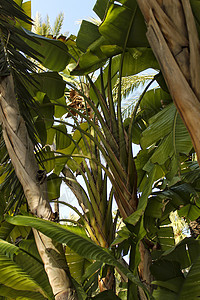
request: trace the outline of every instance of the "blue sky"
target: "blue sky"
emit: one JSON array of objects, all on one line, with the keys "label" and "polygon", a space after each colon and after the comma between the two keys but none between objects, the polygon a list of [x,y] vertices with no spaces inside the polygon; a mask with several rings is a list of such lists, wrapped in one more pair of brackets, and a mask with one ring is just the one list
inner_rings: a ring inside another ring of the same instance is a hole
[{"label": "blue sky", "polygon": [[62,31],[62,33],[67,32],[71,34],[75,34],[76,35],[78,31],[80,26],[81,25],[76,22],[84,19],[88,19],[90,17],[96,17],[96,15],[93,11],[92,9],[96,2],[96,0],[75,0],[71,1],[67,0],[31,0],[32,6],[32,18],[34,18],[36,14],[37,10],[45,20],[47,14],[49,15],[51,24],[53,25],[56,17],[60,12],[64,12],[64,17],[65,15]]}]

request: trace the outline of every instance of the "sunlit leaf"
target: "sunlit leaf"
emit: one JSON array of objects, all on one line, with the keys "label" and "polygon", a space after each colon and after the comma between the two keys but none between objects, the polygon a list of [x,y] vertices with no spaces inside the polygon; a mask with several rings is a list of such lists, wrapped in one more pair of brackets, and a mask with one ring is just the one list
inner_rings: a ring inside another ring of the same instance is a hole
[{"label": "sunlit leaf", "polygon": [[114,44],[116,44],[120,46],[124,46],[127,33],[130,29],[129,37],[127,43],[127,47],[139,47],[148,46],[148,42],[146,36],[146,28],[143,17],[135,0],[131,2],[126,1],[125,5],[120,5],[116,2],[109,7],[108,11],[104,20],[99,28],[99,32]]},{"label": "sunlit leaf", "polygon": [[68,49],[66,45],[60,41],[52,39],[47,38],[36,34],[25,29],[24,30],[27,35],[35,39],[37,43],[30,41],[28,38],[24,40],[28,45],[40,53],[43,56],[38,56],[38,58],[44,66],[51,70],[56,71],[62,71],[70,61],[70,57],[68,53]]},{"label": "sunlit leaf", "polygon": [[[62,243],[66,243],[69,247],[80,255],[88,259],[96,260],[101,261],[109,265],[115,266],[121,270],[128,278],[136,284],[144,289],[143,284],[127,269],[123,266],[109,253],[102,248],[98,246],[89,239],[82,236],[74,232],[75,229],[71,230],[69,227],[64,228],[59,225],[55,224],[55,223],[44,220],[31,217],[21,216],[9,217],[9,215],[6,219],[7,221],[15,224],[22,225],[28,224],[48,236],[57,241]],[[147,295],[149,293],[146,291]]]}]

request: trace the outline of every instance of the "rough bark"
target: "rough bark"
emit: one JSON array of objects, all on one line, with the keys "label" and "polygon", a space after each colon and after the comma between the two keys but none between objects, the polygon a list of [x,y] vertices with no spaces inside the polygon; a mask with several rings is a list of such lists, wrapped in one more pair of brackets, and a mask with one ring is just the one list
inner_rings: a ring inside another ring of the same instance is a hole
[{"label": "rough bark", "polygon": [[[3,135],[8,152],[17,176],[23,187],[24,191],[30,210],[34,215],[44,219],[51,220],[52,212],[47,196],[46,180],[45,182],[39,180],[38,166],[34,156],[34,150],[33,145],[28,135],[25,123],[20,114],[14,90],[12,75],[0,78],[0,122],[2,126]],[[76,293],[72,286],[71,281],[66,272],[68,272],[63,250],[61,246],[56,244],[49,238],[35,230],[34,229],[34,234],[38,250],[43,261],[46,272],[48,277],[56,300],[73,299],[77,299]]]},{"label": "rough bark", "polygon": [[197,31],[189,0],[137,0],[139,6],[143,14],[147,24],[147,37],[151,47],[160,65],[164,77],[174,102],[190,134],[197,156],[200,165],[200,131],[199,127],[200,113],[200,90],[199,86],[200,78],[200,45]]},{"label": "rough bark", "polygon": [[[144,284],[146,285],[147,289],[151,292],[153,291],[151,283],[153,281],[153,277],[150,271],[150,267],[152,263],[152,260],[151,255],[148,249],[144,247],[146,246],[144,244],[141,240],[139,247],[139,249],[141,257],[141,261],[139,265],[139,274],[142,279]],[[139,288],[139,292],[141,300],[142,299],[147,299],[147,298],[144,292],[141,288]]]}]

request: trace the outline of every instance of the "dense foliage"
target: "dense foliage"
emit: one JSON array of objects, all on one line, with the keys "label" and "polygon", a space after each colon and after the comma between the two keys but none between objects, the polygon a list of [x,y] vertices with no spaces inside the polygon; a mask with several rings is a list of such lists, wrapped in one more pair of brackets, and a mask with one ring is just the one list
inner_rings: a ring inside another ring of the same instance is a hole
[{"label": "dense foliage", "polygon": [[[88,21],[83,21],[77,36],[44,36],[31,32],[30,2],[6,0],[0,8],[1,68],[1,78],[11,74],[14,80],[16,97],[23,118],[34,146],[34,153],[41,171],[47,183],[48,199],[56,209],[51,221],[34,217],[31,213],[22,187],[10,160],[1,131],[0,174],[0,299],[54,299],[54,295],[36,246],[32,229],[34,228],[64,246],[67,262],[79,299],[197,299],[200,295],[200,289],[197,283],[200,279],[200,246],[197,220],[200,214],[200,172],[191,138],[174,104],[157,61],[146,37],[146,26],[136,1],[117,1],[97,0],[93,9],[101,20],[100,26]],[[131,107],[128,114],[123,114],[123,105],[127,90],[134,94],[136,90],[126,82],[134,82],[134,76],[150,68],[154,69],[156,76],[149,72],[142,85],[140,96],[129,100]],[[175,211],[190,225],[191,234],[176,244],[170,214]],[[72,190],[78,201],[78,207],[59,201],[61,183]],[[77,220],[59,221],[59,202],[69,207],[77,214]],[[197,12],[200,8],[198,1],[190,1],[197,23],[199,19]],[[117,212],[112,211],[115,202],[117,206]],[[124,258],[128,253],[128,264]],[[136,144],[140,150],[136,153]]]}]

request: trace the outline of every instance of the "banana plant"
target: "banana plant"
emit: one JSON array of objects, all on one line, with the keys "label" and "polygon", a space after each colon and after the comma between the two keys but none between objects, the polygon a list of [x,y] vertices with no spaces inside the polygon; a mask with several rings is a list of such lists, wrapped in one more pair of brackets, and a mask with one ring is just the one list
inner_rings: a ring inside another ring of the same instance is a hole
[{"label": "banana plant", "polygon": [[91,260],[99,261],[99,262],[108,264],[118,268],[123,274],[133,282],[142,288],[149,299],[152,299],[148,291],[145,286],[141,283],[139,279],[132,274],[129,269],[125,267],[107,250],[99,246],[90,239],[88,237],[83,230],[79,228],[71,226],[62,226],[53,222],[42,220],[39,218],[35,218],[31,216],[17,216],[13,217],[7,216],[6,221],[14,225],[27,226],[27,225],[33,227],[46,235],[50,237],[58,242],[67,244],[70,248],[81,256]]},{"label": "banana plant", "polygon": [[[131,232],[138,236],[132,243],[131,261],[130,266],[133,272],[137,273],[137,267],[139,263],[139,253],[146,252],[148,258],[147,265],[151,260],[150,253],[152,248],[147,246],[145,227],[146,218],[142,217],[148,204],[148,198],[152,191],[153,183],[167,173],[162,165],[169,159],[183,151],[175,147],[169,153],[165,153],[166,157],[160,164],[156,161],[151,162],[150,157],[153,152],[145,150],[135,160],[132,151],[132,143],[136,138],[141,139],[140,135],[143,130],[144,138],[140,143],[145,148],[162,138],[159,149],[156,144],[155,149],[161,153],[165,149],[163,142],[167,139],[168,144],[177,139],[170,134],[170,130],[180,132],[176,123],[171,122],[167,128],[169,137],[165,137],[162,123],[158,120],[158,126],[162,127],[161,136],[148,144],[144,144],[145,137],[145,123],[141,118],[138,124],[137,109],[140,105],[141,110],[145,92],[141,97],[128,123],[123,123],[121,112],[121,82],[122,76],[136,73],[150,66],[159,69],[158,63],[150,50],[141,48],[133,49],[128,47],[137,42],[137,46],[146,46],[146,39],[139,41],[129,39],[136,23],[141,21],[142,17],[135,3],[132,8],[135,13],[129,19],[129,31],[126,27],[126,38],[123,43],[116,39],[112,42],[117,44],[116,48],[109,47],[109,27],[115,12],[118,10],[121,16],[122,8],[113,3],[108,8],[106,17],[97,32],[97,26],[88,22],[83,22],[77,38],[77,46],[84,52],[81,56],[76,67],[72,72],[73,75],[86,75],[100,66],[100,74],[95,83],[87,76],[90,86],[89,97],[80,89],[70,83],[67,84],[77,92],[83,103],[81,111],[77,105],[67,107],[68,116],[73,117],[74,125],[64,121],[61,123],[72,127],[76,130],[71,140],[71,144],[68,148],[58,151],[59,156],[55,160],[63,162],[65,157],[65,162],[72,171],[78,170],[85,179],[92,206],[96,206],[95,211],[100,210],[96,204],[99,200],[93,198],[99,185],[94,179],[95,169],[102,168],[112,184],[113,193],[121,215],[127,224],[134,227]],[[160,246],[161,244],[159,236],[166,235],[174,244],[172,228],[162,229],[157,228],[156,233],[158,241]],[[113,84],[119,76],[119,88],[116,108],[113,99]],[[93,207],[88,207],[87,194],[85,199],[80,203],[93,216]],[[129,298],[136,297],[137,291],[130,283]],[[95,156],[97,148],[106,162],[99,161],[99,155]],[[147,158],[146,163],[141,166],[140,158],[145,154]],[[161,102],[162,92],[157,98],[160,104],[159,111],[163,108]],[[143,279],[145,272],[140,263],[140,275]],[[75,116],[86,121],[85,125],[78,122]],[[192,147],[189,139],[189,145],[185,155],[189,153]],[[93,120],[89,114],[89,107],[93,112]],[[90,29],[92,33],[90,37],[85,35]],[[143,178],[138,178],[138,172],[143,173]],[[144,107],[145,114],[149,114],[148,108]],[[170,118],[174,119],[168,106]],[[137,195],[137,190],[141,191],[141,197]],[[151,276],[145,281],[150,284]],[[154,158],[160,156],[155,151]],[[176,167],[171,177],[178,171]],[[78,133],[80,137],[80,143],[77,139]],[[134,130],[137,126],[139,133]],[[150,99],[148,94],[145,99]],[[154,94],[160,94],[157,90]],[[165,110],[159,115],[165,114]],[[140,123],[144,124],[142,129]],[[148,137],[148,127],[146,133]],[[137,245],[136,249],[134,243]]]},{"label": "banana plant", "polygon": [[[72,251],[88,261],[86,289],[98,278],[90,276],[101,268],[103,274],[100,278],[105,286],[111,269],[114,267],[128,279],[128,299],[151,298],[152,291],[155,298],[165,294],[163,287],[169,290],[165,295],[177,295],[187,282],[178,277],[179,289],[174,290],[174,285],[162,283],[167,279],[174,278],[172,272],[175,268],[178,275],[185,268],[181,264],[178,268],[176,263],[169,263],[169,277],[160,278],[156,268],[160,264],[165,267],[163,260],[171,261],[165,251],[178,253],[178,248],[174,248],[174,239],[169,217],[170,212],[181,207],[180,214],[193,221],[199,212],[198,173],[192,182],[188,178],[193,166],[187,161],[194,152],[189,136],[173,104],[165,84],[160,81],[161,76],[155,76],[143,92],[130,118],[124,121],[122,117],[122,77],[133,75],[150,67],[159,70],[159,65],[150,48],[145,33],[145,23],[136,1],[109,1],[97,0],[94,10],[103,22],[98,26],[85,20],[82,24],[76,41],[64,38],[62,43],[38,36],[26,30],[21,31],[28,51],[23,53],[38,59],[45,67],[55,71],[62,71],[68,63],[74,75],[86,76],[87,88],[91,89],[86,92],[82,81],[79,87],[67,75],[67,70],[60,73],[67,82],[67,95],[71,101],[66,105],[64,94],[65,84],[58,73],[29,74],[34,83],[31,87],[24,78],[19,83],[19,77],[15,73],[16,87],[19,95],[21,82],[38,106],[30,111],[31,119],[27,117],[19,96],[18,101],[28,126],[34,124],[36,131],[32,135],[34,143],[44,148],[36,148],[35,153],[41,165],[49,173],[47,182],[49,199],[57,198],[61,180],[59,176],[61,171],[63,179],[75,194],[83,211],[82,215],[75,209],[81,219],[75,224],[84,226],[84,238],[72,232],[77,229],[68,230],[47,221],[23,216],[8,217],[7,221],[13,224],[31,226],[58,242],[68,244],[67,255]],[[126,224],[114,240],[115,224],[112,219],[112,202],[114,198],[117,203],[120,214]],[[2,142],[3,150],[2,161],[9,166],[2,171],[7,174],[7,184],[13,175],[8,156],[5,156],[5,146]],[[116,259],[128,249],[130,252],[129,269],[125,269]],[[160,89],[146,92],[155,79],[166,92]],[[199,278],[194,265],[198,266],[198,258],[194,258],[191,278]],[[68,120],[66,121],[63,116],[58,125],[54,123],[53,115],[61,117],[66,111]],[[142,149],[135,158],[132,143],[140,144]],[[118,79],[117,102],[113,98],[113,88]],[[24,194],[20,193],[21,199],[14,211],[16,215],[24,199]],[[95,298],[106,296],[114,297],[113,292],[106,291]],[[76,178],[81,175],[85,182],[86,190],[81,185]],[[99,69],[99,75],[96,80],[88,74]],[[39,170],[39,181],[44,187],[43,176],[43,171]],[[158,280],[154,283],[160,288],[153,292],[153,276]],[[20,266],[14,266],[13,261],[8,264],[18,271]],[[6,210],[8,212],[15,199],[13,198]],[[199,288],[194,291],[194,296],[199,296]],[[20,69],[13,61],[14,70]],[[77,294],[81,287],[76,282]],[[4,77],[8,71],[4,64]],[[73,129],[72,133],[66,132],[69,127]],[[156,261],[150,271],[152,260]],[[81,289],[82,298],[87,297]],[[111,186],[108,193],[108,181]],[[107,252],[110,247],[112,254]],[[160,190],[155,192],[154,187]],[[101,262],[107,265],[102,267]],[[27,282],[26,289],[30,288]],[[27,200],[29,195],[25,193]],[[145,288],[141,281],[145,282]],[[42,47],[38,47],[38,42]]]},{"label": "banana plant", "polygon": [[[141,218],[149,202],[148,198],[152,191],[153,183],[160,178],[167,176],[169,180],[173,180],[170,184],[174,183],[182,177],[174,178],[180,171],[181,159],[185,160],[192,150],[192,145],[189,137],[174,106],[163,102],[161,94],[159,99],[160,105],[158,109],[158,114],[149,121],[149,116],[145,121],[141,119],[142,111],[137,117],[140,122],[136,122],[137,108],[142,106],[144,96],[143,94],[125,129],[121,115],[121,85],[119,85],[117,108],[113,105],[112,88],[117,73],[121,81],[122,76],[133,74],[149,67],[159,68],[156,60],[148,48],[140,48],[148,45],[144,32],[140,34],[142,38],[137,40],[139,30],[135,33],[136,24],[142,23],[143,19],[136,2],[127,1],[116,3],[109,2],[104,7],[103,17],[98,5],[104,1],[97,1],[95,10],[103,20],[98,28],[88,22],[83,22],[77,39],[77,45],[84,52],[71,74],[78,75],[88,74],[101,66],[99,78],[95,85],[90,79],[91,87],[90,98],[80,93],[93,110],[95,115],[98,120],[100,129],[85,116],[73,108],[74,112],[87,121],[95,130],[101,140],[101,145],[97,144],[109,168],[108,175],[113,187],[115,197],[121,216],[132,225],[142,226],[146,219]],[[151,146],[150,150],[144,149],[135,161],[132,152],[132,141],[137,138],[143,148]],[[138,248],[142,248],[149,254],[144,239],[145,233],[143,232],[136,244]],[[140,171],[144,176],[138,184],[136,170]],[[173,240],[172,228],[165,235]],[[141,165],[140,158],[147,157],[146,163]],[[133,254],[132,263],[136,265],[136,255]],[[85,33],[91,31],[91,36],[87,39]],[[136,294],[132,288],[133,294],[129,294],[130,299]],[[141,196],[137,197],[137,188],[141,192]],[[145,132],[146,122],[151,122]],[[158,229],[162,237],[164,229]],[[135,127],[139,130],[134,137]],[[166,99],[172,102],[169,94]],[[86,136],[94,140],[87,132]],[[98,106],[98,111],[94,104],[93,100]],[[144,108],[145,114],[150,113]],[[111,26],[113,28],[112,35],[110,30]],[[144,243],[139,243],[142,238]],[[154,132],[152,127],[157,128]],[[86,158],[93,160],[90,156]],[[126,18],[127,22],[122,22]],[[132,50],[134,46],[138,48]],[[141,271],[140,276],[144,276]],[[151,59],[147,60],[148,55]]]},{"label": "banana plant", "polygon": [[0,286],[1,296],[9,298],[35,299],[53,299],[53,294],[48,278],[44,269],[43,263],[38,253],[37,248],[33,240],[25,240],[22,242],[18,241],[18,246],[1,239],[0,241],[1,273]]}]

